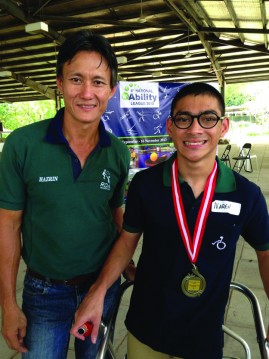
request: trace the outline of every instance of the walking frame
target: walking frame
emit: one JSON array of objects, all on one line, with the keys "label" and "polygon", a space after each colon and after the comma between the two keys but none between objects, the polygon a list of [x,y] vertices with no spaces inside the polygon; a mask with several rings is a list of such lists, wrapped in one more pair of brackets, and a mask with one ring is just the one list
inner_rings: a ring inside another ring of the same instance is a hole
[{"label": "walking frame", "polygon": [[[253,292],[249,288],[242,284],[235,282],[231,282],[230,286],[230,290],[236,290],[246,296],[250,303],[252,311],[256,332],[260,353],[260,359],[269,359],[269,344],[266,340],[266,333],[263,322],[260,306],[257,298]],[[118,359],[115,353],[112,343],[117,316],[123,295],[128,288],[133,285],[133,282],[126,280],[121,284],[117,298],[113,309],[110,315],[110,318],[107,323],[102,323],[102,341],[96,359],[105,359],[107,352],[110,359]],[[223,331],[237,341],[243,346],[245,354],[245,359],[255,359],[257,358],[252,358],[249,346],[243,338],[233,331],[224,325],[223,326]],[[235,357],[225,356],[222,358],[231,359],[236,359]],[[127,354],[126,353],[123,359],[127,359]]]}]

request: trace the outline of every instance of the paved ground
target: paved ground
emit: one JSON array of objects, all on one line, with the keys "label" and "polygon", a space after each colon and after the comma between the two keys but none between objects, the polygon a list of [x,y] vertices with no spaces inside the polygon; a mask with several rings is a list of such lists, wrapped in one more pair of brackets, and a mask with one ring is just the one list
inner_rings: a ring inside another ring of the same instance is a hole
[{"label": "paved ground", "polygon": [[[237,248],[237,252],[234,269],[234,281],[242,283],[252,290],[258,299],[260,304],[265,326],[269,324],[269,303],[264,293],[258,272],[258,267],[255,253],[249,245],[240,239]],[[227,309],[225,325],[243,337],[250,346],[252,355],[252,359],[260,359],[260,354],[256,340],[256,335],[251,308],[248,299],[241,293],[233,291]],[[250,142],[254,143],[252,151],[252,155],[257,155],[258,169],[256,166],[256,159],[252,158],[254,170],[252,173],[240,172],[245,176],[260,186],[266,198],[269,207],[269,138],[266,137],[260,142],[255,143],[255,138]],[[116,328],[114,345],[118,359],[122,359],[126,349],[126,332],[123,324],[128,305],[131,289],[128,289],[123,299],[119,313]],[[242,345],[230,337],[225,335],[225,347],[224,354],[230,357],[245,358],[245,353]],[[19,358],[19,355],[13,351],[9,350],[1,336],[0,341],[0,359],[4,359]],[[19,304],[21,301],[22,283],[25,267],[22,262],[19,270],[17,293]],[[75,359],[72,342],[71,341],[68,359]],[[239,149],[236,145],[232,145],[231,157],[238,154]],[[136,262],[140,252],[141,243],[136,252],[135,256]],[[224,146],[220,146],[219,153],[223,152]]]}]

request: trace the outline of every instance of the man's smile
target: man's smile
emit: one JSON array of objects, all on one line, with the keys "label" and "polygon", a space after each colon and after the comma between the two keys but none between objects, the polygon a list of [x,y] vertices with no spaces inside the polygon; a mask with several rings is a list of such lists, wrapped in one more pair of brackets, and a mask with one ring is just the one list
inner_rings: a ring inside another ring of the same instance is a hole
[{"label": "man's smile", "polygon": [[184,145],[191,146],[200,146],[206,143],[207,141],[205,140],[201,140],[203,141],[183,141]]}]

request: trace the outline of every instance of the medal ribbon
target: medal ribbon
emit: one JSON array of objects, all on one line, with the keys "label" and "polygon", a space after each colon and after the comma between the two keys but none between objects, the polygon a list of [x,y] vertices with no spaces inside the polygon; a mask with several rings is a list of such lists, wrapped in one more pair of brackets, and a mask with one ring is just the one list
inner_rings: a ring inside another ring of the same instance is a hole
[{"label": "medal ribbon", "polygon": [[207,219],[210,209],[216,185],[217,173],[217,162],[215,161],[213,169],[207,180],[205,187],[203,196],[201,204],[199,210],[197,219],[195,225],[193,239],[191,238],[189,228],[186,219],[186,217],[182,200],[178,178],[178,163],[176,158],[172,166],[172,190],[174,207],[177,220],[181,235],[186,249],[189,257],[192,263],[195,263],[198,257],[205,229]]}]

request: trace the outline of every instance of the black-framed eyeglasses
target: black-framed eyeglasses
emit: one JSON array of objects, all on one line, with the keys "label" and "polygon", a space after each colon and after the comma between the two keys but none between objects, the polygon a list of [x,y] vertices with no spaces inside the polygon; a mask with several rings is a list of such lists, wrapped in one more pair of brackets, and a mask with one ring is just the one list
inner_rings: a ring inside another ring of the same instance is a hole
[{"label": "black-framed eyeglasses", "polygon": [[195,118],[197,118],[197,120],[200,126],[205,129],[210,129],[216,126],[219,120],[223,119],[225,117],[220,117],[215,113],[211,111],[206,111],[204,112],[203,112],[198,115],[191,115],[190,113],[186,112],[179,112],[177,113],[173,116],[171,116],[171,119],[174,123],[177,128],[182,129],[188,129],[192,125]]}]

